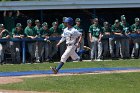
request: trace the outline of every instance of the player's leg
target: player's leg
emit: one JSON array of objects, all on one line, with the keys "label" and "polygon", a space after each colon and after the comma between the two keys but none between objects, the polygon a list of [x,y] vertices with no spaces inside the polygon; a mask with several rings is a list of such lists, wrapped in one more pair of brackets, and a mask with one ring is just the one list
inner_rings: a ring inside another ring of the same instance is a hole
[{"label": "player's leg", "polygon": [[30,61],[33,62],[35,57],[35,45],[34,44],[36,43],[28,43],[28,49],[31,56],[31,57]]},{"label": "player's leg", "polygon": [[91,42],[91,61],[94,61],[92,60],[97,58],[97,42],[98,44],[97,40],[98,42],[97,38],[93,37],[91,38],[93,38],[93,42]]},{"label": "player's leg", "polygon": [[124,39],[120,39],[120,47],[121,45],[120,50],[121,58],[126,58],[125,51],[126,51],[128,50],[124,48],[126,48],[125,44],[126,46],[126,40]]},{"label": "player's leg", "polygon": [[39,59],[39,42],[34,43],[36,44],[35,52],[36,62],[40,62]]},{"label": "player's leg", "polygon": [[102,46],[102,42],[98,42],[98,57],[97,57],[99,61],[102,57],[102,53],[103,49]]},{"label": "player's leg", "polygon": [[69,53],[71,57],[73,60],[77,60],[80,61],[80,57],[78,55],[75,51],[76,50],[76,46],[74,44],[73,49],[72,47],[70,52],[71,53]]},{"label": "player's leg", "polygon": [[44,47],[44,43],[43,42],[39,42],[38,51],[39,57],[39,61],[42,62],[43,61],[43,57]]},{"label": "player's leg", "polygon": [[51,48],[51,47],[50,43],[46,42],[45,41],[45,46],[44,44],[45,50],[44,48],[45,52],[45,61],[49,61],[49,60],[48,57],[49,59],[49,55]]},{"label": "player's leg", "polygon": [[66,42],[65,41],[61,43],[60,48],[60,56],[62,56],[66,49]]},{"label": "player's leg", "polygon": [[120,39],[117,39],[116,42],[116,58],[119,58],[120,52]]},{"label": "player's leg", "polygon": [[15,63],[16,59],[16,54],[14,42],[10,41],[9,43],[8,41],[6,46],[10,48],[11,55],[12,59],[12,63]]},{"label": "player's leg", "polygon": [[139,46],[138,39],[135,39],[134,42],[134,55],[136,59],[138,56]]},{"label": "player's leg", "polygon": [[115,39],[113,38],[109,38],[109,45],[111,57],[114,58],[115,57],[114,50]]},{"label": "player's leg", "polygon": [[57,73],[62,67],[68,58],[69,58],[72,47],[73,46],[67,46],[67,48],[61,58],[59,65],[58,64],[57,68],[50,67],[54,73],[54,74],[58,74]]},{"label": "player's leg", "polygon": [[58,42],[57,41],[53,41],[52,45],[52,49],[51,53],[49,57],[52,59],[52,58],[58,51],[58,47],[56,47],[56,46]]},{"label": "player's leg", "polygon": [[[81,51],[84,51],[84,38],[82,38],[82,43],[81,41],[80,46],[81,47],[77,48],[77,53]],[[82,56],[83,53],[82,53],[79,55],[80,57],[81,62],[83,58],[82,59],[83,54]]]},{"label": "player's leg", "polygon": [[109,42],[107,38],[106,40],[104,40],[102,41],[103,53],[103,58],[106,58],[108,56],[109,50]]},{"label": "player's leg", "polygon": [[[126,38],[125,41],[125,45],[126,49],[125,54],[126,58],[130,58],[130,47],[129,42],[129,38]],[[124,48],[124,50],[125,50],[125,49]]]},{"label": "player's leg", "polygon": [[16,60],[19,64],[20,62],[20,42],[18,42],[14,43],[14,44],[16,56]]},{"label": "player's leg", "polygon": [[2,65],[3,57],[3,48],[1,42],[0,44],[0,62]]}]

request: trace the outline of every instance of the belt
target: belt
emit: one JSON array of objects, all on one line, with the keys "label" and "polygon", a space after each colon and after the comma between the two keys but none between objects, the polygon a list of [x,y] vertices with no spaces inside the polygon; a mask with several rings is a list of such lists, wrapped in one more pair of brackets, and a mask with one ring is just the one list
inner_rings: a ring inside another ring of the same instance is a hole
[{"label": "belt", "polygon": [[67,46],[71,46],[75,44],[66,44]]}]

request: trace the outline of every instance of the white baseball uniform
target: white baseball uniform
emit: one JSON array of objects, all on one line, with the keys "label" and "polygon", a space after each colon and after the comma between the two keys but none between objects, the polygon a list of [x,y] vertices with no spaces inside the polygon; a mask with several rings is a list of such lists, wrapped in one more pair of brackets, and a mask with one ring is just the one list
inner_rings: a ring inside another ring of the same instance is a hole
[{"label": "white baseball uniform", "polygon": [[61,42],[62,42],[66,40],[66,43],[67,47],[64,53],[61,57],[61,62],[66,62],[66,60],[70,57],[74,60],[78,59],[79,58],[80,58],[75,51],[77,46],[76,47],[77,40],[79,37],[80,36],[83,34],[81,33],[76,29],[72,27],[73,28],[68,29],[68,28],[69,27],[65,28],[63,34],[62,33],[62,37],[60,41]]}]

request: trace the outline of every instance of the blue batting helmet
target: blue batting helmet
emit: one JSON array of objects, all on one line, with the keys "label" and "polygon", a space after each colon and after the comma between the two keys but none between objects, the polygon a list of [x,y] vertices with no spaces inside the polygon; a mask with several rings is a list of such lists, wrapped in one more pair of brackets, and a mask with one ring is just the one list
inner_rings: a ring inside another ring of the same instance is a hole
[{"label": "blue batting helmet", "polygon": [[67,17],[64,21],[66,23],[67,23],[72,26],[74,22],[72,18],[71,17]]}]

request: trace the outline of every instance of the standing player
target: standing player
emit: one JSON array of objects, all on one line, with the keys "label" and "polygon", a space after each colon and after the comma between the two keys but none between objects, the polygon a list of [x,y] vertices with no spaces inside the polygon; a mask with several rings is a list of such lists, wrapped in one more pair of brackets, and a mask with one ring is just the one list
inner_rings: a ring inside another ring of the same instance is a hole
[{"label": "standing player", "polygon": [[[24,30],[24,32],[27,37],[27,38],[34,39],[38,36],[37,35],[32,26],[32,21],[31,20],[27,20],[27,26]],[[28,45],[28,49],[31,56],[30,62],[31,60],[31,62],[35,61],[35,49],[36,45],[35,47],[35,42],[31,41],[29,41],[27,45]]]},{"label": "standing player", "polygon": [[[0,45],[0,63],[2,64],[4,61],[4,57],[5,49],[6,51],[9,47],[9,42],[1,42]],[[10,37],[9,31],[6,29],[5,28],[3,24],[0,24],[0,39],[9,39]]]},{"label": "standing player", "polygon": [[[135,37],[137,38],[132,38],[134,45],[131,57],[138,58],[139,54],[139,50],[140,46],[139,47],[140,42],[139,38]],[[131,27],[131,34],[133,34],[137,36],[138,34],[139,36],[140,28],[140,19],[139,18],[135,18],[135,22]]]},{"label": "standing player", "polygon": [[[21,23],[17,23],[15,28],[12,29],[12,34],[13,38],[19,38],[20,39],[24,37],[25,35],[24,36],[24,31],[23,31]],[[12,51],[13,53],[12,54],[15,58],[16,62],[19,63],[20,61],[20,50],[21,52],[20,46],[20,42],[14,42],[13,48]]]},{"label": "standing player", "polygon": [[[61,23],[58,27],[59,33],[61,33],[61,35],[66,27],[66,23],[64,23],[64,20],[68,17],[63,17],[63,23]],[[60,46],[60,55],[61,57],[64,52],[66,48],[65,42],[63,42]]]},{"label": "standing player", "polygon": [[[57,55],[58,50],[58,46],[57,48],[56,46],[58,42],[59,41],[53,40],[49,41],[51,42],[50,45],[49,49],[50,51],[49,50],[50,54],[48,59],[50,59],[47,61],[52,61],[52,57],[53,58],[56,53]],[[57,22],[53,22],[52,25],[52,27],[50,29],[50,37],[59,37],[60,35],[60,33],[58,31],[58,26]]]},{"label": "standing player", "polygon": [[91,60],[92,62],[95,58],[95,60],[98,59],[97,61],[101,61],[100,60],[102,56],[102,47],[101,38],[102,34],[100,33],[102,33],[102,29],[100,25],[98,23],[98,18],[96,18],[92,21],[94,21],[92,25],[90,26],[89,31],[89,36],[91,44],[91,48],[92,46],[91,51]]},{"label": "standing player", "polygon": [[126,20],[125,15],[122,15],[121,18],[121,22],[120,23],[123,28],[123,33],[125,37],[125,38],[122,39],[123,43],[122,43],[125,48],[126,49],[122,49],[125,51],[122,51],[123,53],[122,52],[123,56],[122,54],[123,58],[129,58],[130,56],[130,51],[129,47],[130,49],[129,45],[130,47],[129,43],[130,39],[126,36],[128,36],[129,33],[130,35],[130,27]]},{"label": "standing player", "polygon": [[[115,37],[111,40],[110,38],[110,51],[112,58],[119,58],[120,54],[121,51],[121,56],[123,59],[124,53],[123,51],[126,51],[124,50],[125,48],[123,45],[123,43],[124,43],[121,37],[122,35],[123,37],[123,28],[120,24],[119,20],[117,19],[116,18],[114,25],[112,25],[112,29],[111,29],[114,36]],[[116,44],[116,51],[114,51],[115,46]]]},{"label": "standing player", "polygon": [[41,53],[40,53],[43,58],[43,54],[45,50],[45,61],[46,61],[50,60],[48,58],[50,51],[49,53],[49,49],[50,45],[49,47],[50,43],[50,40],[46,40],[49,38],[50,34],[50,30],[49,30],[47,22],[44,22],[42,25],[42,27],[40,32],[41,38],[42,36],[45,40],[45,42],[43,42],[42,48],[40,47],[41,52],[40,50]]},{"label": "standing player", "polygon": [[[36,62],[38,62],[42,61],[41,52],[41,50],[43,43],[42,41],[38,41],[37,43],[36,41],[36,47],[35,52]],[[35,20],[35,25],[34,30],[36,33],[38,38],[42,37],[40,35],[41,28],[40,23],[40,21],[39,20]]]},{"label": "standing player", "polygon": [[108,57],[109,51],[109,39],[105,37],[107,37],[111,35],[111,30],[110,26],[108,22],[104,22],[103,24],[102,31],[103,29],[102,35],[103,33],[103,37],[101,41],[102,42],[103,52],[103,58],[104,58]]},{"label": "standing player", "polygon": [[[82,33],[83,37],[82,36],[82,41],[79,48],[77,48],[77,52],[80,52],[78,51],[83,50],[84,44],[84,32],[81,25],[81,19],[80,18],[76,18],[75,21],[76,25],[73,27],[76,29],[80,32]],[[82,55],[78,55],[81,57],[81,62],[82,60]]]},{"label": "standing player", "polygon": [[82,39],[82,35],[79,31],[72,27],[72,26],[74,22],[72,18],[70,17],[69,17],[64,20],[65,24],[66,22],[67,28],[65,28],[63,34],[62,33],[62,38],[61,39],[57,45],[57,47],[64,41],[66,40],[66,43],[67,47],[64,53],[61,57],[60,63],[57,68],[50,67],[54,73],[54,74],[58,74],[57,73],[59,70],[64,64],[69,57],[70,57],[74,60],[78,60],[77,59],[79,60],[80,58],[76,53],[75,51],[76,49],[79,45]]}]

